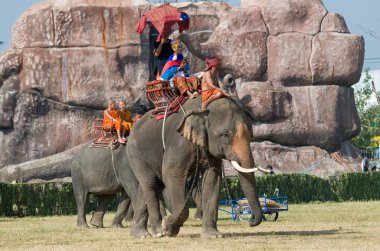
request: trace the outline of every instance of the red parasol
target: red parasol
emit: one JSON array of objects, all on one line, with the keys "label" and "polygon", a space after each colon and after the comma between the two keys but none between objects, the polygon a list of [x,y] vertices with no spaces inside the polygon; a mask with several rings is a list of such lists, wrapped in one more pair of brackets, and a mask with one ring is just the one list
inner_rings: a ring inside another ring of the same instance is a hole
[{"label": "red parasol", "polygon": [[136,27],[136,31],[141,34],[145,28],[147,23],[152,25],[158,30],[159,34],[157,41],[160,41],[162,37],[164,37],[168,35],[171,28],[174,24],[178,23],[179,27],[179,31],[181,34],[183,30],[189,29],[190,21],[189,17],[186,13],[181,11],[173,6],[167,3],[159,6],[149,11],[142,16],[139,22]]}]

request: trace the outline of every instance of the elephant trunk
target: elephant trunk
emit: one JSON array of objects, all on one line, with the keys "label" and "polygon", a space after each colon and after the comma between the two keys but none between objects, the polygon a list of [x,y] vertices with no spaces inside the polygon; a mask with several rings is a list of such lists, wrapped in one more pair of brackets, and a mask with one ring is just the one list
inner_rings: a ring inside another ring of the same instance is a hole
[{"label": "elephant trunk", "polygon": [[239,180],[241,184],[242,189],[247,199],[252,210],[252,213],[254,217],[253,221],[249,224],[252,226],[256,226],[260,224],[262,220],[262,212],[259,200],[258,193],[256,186],[255,173],[253,172],[257,171],[257,168],[254,168],[254,161],[251,150],[249,141],[250,137],[249,131],[245,125],[239,124],[237,127],[237,131],[234,139],[232,145],[232,158],[238,161],[232,161],[235,168],[239,165],[238,174]]},{"label": "elephant trunk", "polygon": [[181,36],[181,39],[191,53],[196,56],[202,59],[205,59],[206,52],[201,43],[197,42],[197,39],[193,39],[195,38],[191,35],[187,33],[183,33]]},{"label": "elephant trunk", "polygon": [[[255,173],[248,173],[238,172],[238,176],[241,184],[242,189],[247,199],[252,210],[252,214],[254,215],[254,219],[253,220],[250,224],[251,227],[256,226],[260,224],[262,220],[262,211],[257,190],[255,177]],[[248,168],[253,166],[253,159],[248,159],[250,160],[240,160],[240,163],[241,161],[243,167]]]}]

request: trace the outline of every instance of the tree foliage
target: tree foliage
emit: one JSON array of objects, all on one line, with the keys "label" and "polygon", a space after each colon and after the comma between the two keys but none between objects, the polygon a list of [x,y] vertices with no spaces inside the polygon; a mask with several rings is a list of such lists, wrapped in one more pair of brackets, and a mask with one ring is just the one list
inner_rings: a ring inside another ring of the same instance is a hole
[{"label": "tree foliage", "polygon": [[[362,84],[356,88],[355,93],[355,102],[356,106],[362,126],[360,134],[356,137],[352,139],[352,143],[357,147],[361,149],[370,149],[374,147],[374,142],[372,142],[372,137],[380,135],[380,106],[375,102],[371,102],[371,97],[374,93],[371,85],[373,78],[369,73],[369,69],[366,69],[365,78]],[[377,92],[376,95],[380,95]]]}]

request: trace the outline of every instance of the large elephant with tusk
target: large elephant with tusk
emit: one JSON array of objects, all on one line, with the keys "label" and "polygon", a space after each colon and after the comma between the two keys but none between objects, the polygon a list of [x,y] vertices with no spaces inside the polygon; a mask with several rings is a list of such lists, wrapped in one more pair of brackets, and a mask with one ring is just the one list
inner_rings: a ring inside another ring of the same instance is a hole
[{"label": "large elephant with tusk", "polygon": [[[239,180],[255,216],[250,225],[255,226],[261,223],[262,215],[256,187],[254,162],[250,147],[251,131],[251,121],[240,102],[231,98],[221,98],[210,103],[207,110],[200,110],[202,98],[198,97],[185,103],[182,110],[169,116],[164,125],[164,120],[156,121],[152,116],[152,112],[145,114],[136,124],[128,139],[127,154],[131,167],[140,184],[136,210],[133,219],[134,223],[130,234],[135,237],[144,237],[149,234],[146,230],[146,223],[143,219],[145,210],[148,209],[152,231],[152,236],[157,237],[165,235],[173,236],[177,235],[181,227],[188,217],[189,211],[186,204],[189,193],[186,189],[186,183],[194,177],[203,176],[201,183],[203,215],[203,225],[202,235],[207,236],[222,236],[217,228],[218,208],[222,174],[222,159],[230,160],[238,171]],[[172,207],[172,214],[166,218],[162,220],[159,209],[159,195],[165,186],[167,190]]]}]

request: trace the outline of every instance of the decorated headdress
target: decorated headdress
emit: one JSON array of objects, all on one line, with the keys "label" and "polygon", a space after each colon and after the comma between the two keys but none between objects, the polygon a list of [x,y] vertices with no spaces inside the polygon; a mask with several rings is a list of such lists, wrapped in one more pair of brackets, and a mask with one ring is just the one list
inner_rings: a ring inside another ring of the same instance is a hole
[{"label": "decorated headdress", "polygon": [[216,57],[211,57],[213,58],[207,59],[205,60],[207,67],[205,70],[206,71],[210,70],[211,68],[220,64],[221,60],[220,58]]},{"label": "decorated headdress", "polygon": [[171,43],[172,48],[175,53],[181,45],[181,43],[180,39],[175,39],[177,40],[173,40]]}]

